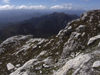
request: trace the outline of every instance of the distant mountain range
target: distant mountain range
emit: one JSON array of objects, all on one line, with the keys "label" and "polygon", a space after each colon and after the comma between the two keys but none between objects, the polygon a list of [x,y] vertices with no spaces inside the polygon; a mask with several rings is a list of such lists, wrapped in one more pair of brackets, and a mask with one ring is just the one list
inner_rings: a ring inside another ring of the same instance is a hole
[{"label": "distant mountain range", "polygon": [[0,13],[0,30],[3,26],[4,27],[11,24],[15,24],[22,21],[27,20],[33,17],[39,17],[44,15],[45,14],[49,14],[44,12],[43,13],[41,12],[37,12],[25,10],[1,10]]},{"label": "distant mountain range", "polygon": [[56,34],[62,29],[64,28],[69,21],[79,18],[78,17],[77,15],[71,15],[63,13],[58,13],[56,12],[54,13],[42,16],[36,17],[34,17],[28,20],[25,20],[21,22],[14,24],[9,25],[4,28],[0,30],[0,38],[4,40],[5,39],[12,36],[19,35],[28,35],[30,34],[34,36],[35,37],[47,37],[52,36]]},{"label": "distant mountain range", "polygon": [[83,10],[0,10],[0,30],[3,26],[4,27],[10,24],[15,24],[22,21],[27,20],[33,17],[39,17],[45,15],[50,14],[54,12],[63,12],[67,14],[74,14],[79,15],[83,13],[85,11]]}]

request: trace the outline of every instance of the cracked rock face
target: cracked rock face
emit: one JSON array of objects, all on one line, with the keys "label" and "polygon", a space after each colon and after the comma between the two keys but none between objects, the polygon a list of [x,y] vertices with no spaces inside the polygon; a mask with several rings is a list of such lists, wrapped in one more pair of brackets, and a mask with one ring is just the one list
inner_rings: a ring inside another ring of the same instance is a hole
[{"label": "cracked rock face", "polygon": [[86,55],[83,54],[81,54],[79,55],[73,59],[72,59],[67,62],[66,63],[62,68],[58,70],[58,72],[54,75],[67,75],[67,72],[71,69],[75,69],[75,72],[72,74],[74,75],[81,69],[83,65],[89,61],[91,57],[89,54],[84,54]]},{"label": "cracked rock face", "polygon": [[[50,39],[38,38],[32,38],[32,36],[16,36],[9,38],[0,45],[0,74],[3,75],[100,75],[100,10],[93,10],[95,11],[90,11],[83,14],[80,18],[69,23],[68,23],[66,27],[59,32],[57,36],[49,38]],[[13,70],[10,71],[8,70],[6,65],[10,63],[13,64]]]}]

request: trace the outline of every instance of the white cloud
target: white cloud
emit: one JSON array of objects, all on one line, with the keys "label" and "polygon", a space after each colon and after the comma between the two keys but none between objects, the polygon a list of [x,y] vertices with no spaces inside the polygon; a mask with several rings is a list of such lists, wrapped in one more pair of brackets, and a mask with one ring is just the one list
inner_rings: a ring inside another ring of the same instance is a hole
[{"label": "white cloud", "polygon": [[59,5],[55,5],[50,7],[52,8],[50,9],[60,9],[65,8],[63,6]]},{"label": "white cloud", "polygon": [[72,4],[70,3],[68,4],[56,5],[50,7],[50,9],[72,9]]},{"label": "white cloud", "polygon": [[3,0],[4,3],[9,3],[11,1],[9,0]]},{"label": "white cloud", "polygon": [[58,5],[54,5],[49,7],[42,5],[18,5],[20,6],[5,4],[7,5],[0,5],[0,10],[6,10],[19,9],[33,9],[37,10],[48,9],[65,9],[67,10],[70,9],[68,10],[72,9],[72,4],[66,4]]},{"label": "white cloud", "polygon": [[46,9],[46,6],[40,5],[33,5],[27,6],[25,5],[22,5],[14,7],[17,9]]},{"label": "white cloud", "polygon": [[29,5],[31,6],[23,5],[16,6],[14,5],[0,5],[0,10],[6,10],[19,9],[46,9],[46,6],[40,5]]},{"label": "white cloud", "polygon": [[0,10],[6,10],[13,9],[15,7],[12,5],[0,5]]}]

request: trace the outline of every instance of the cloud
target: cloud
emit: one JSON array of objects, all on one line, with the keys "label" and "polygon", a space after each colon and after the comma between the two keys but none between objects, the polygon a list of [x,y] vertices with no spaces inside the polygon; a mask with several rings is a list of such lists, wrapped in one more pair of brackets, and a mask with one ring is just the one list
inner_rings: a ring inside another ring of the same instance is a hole
[{"label": "cloud", "polygon": [[15,7],[12,5],[0,5],[0,10],[6,10],[13,9]]},{"label": "cloud", "polygon": [[46,6],[40,5],[29,5],[31,6],[23,5],[16,6],[14,5],[0,5],[0,10],[6,10],[19,9],[46,9]]},{"label": "cloud", "polygon": [[46,9],[46,6],[42,5],[32,5],[28,6],[24,5],[22,5],[14,7],[17,9]]},{"label": "cloud", "polygon": [[56,5],[50,7],[50,9],[72,9],[72,5],[73,4],[69,3],[68,4]]},{"label": "cloud", "polygon": [[49,7],[42,5],[17,5],[19,6],[15,5],[11,5],[7,4],[5,5],[0,5],[0,10],[6,10],[19,9],[32,9],[37,10],[50,9],[64,9],[68,10],[72,9],[72,4],[66,4],[58,5],[54,5]]},{"label": "cloud", "polygon": [[4,3],[10,3],[10,0],[3,0]]}]

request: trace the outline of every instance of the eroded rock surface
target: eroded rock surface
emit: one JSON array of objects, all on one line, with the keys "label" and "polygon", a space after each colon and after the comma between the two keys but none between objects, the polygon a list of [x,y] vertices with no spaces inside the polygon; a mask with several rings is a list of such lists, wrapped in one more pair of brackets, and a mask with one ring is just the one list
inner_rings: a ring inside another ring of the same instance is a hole
[{"label": "eroded rock surface", "polygon": [[[16,36],[9,38],[0,45],[0,74],[3,75],[44,75],[100,75],[100,10],[93,10],[95,11],[90,11],[83,14],[80,18],[69,23],[68,23],[66,27],[59,32],[57,36],[49,38],[50,39],[38,38],[32,38],[32,36]],[[8,68],[7,70],[6,66],[9,62],[13,64],[15,69],[12,71],[8,71]],[[15,66],[19,64],[21,65],[17,66]]]}]

